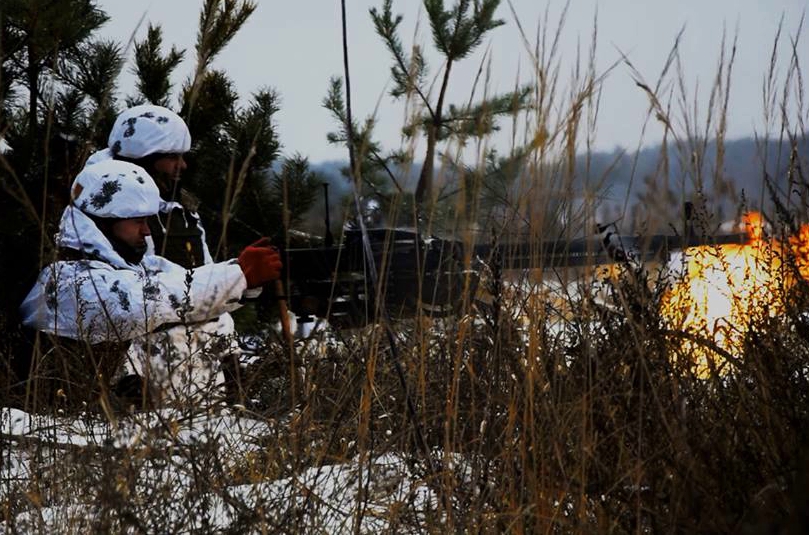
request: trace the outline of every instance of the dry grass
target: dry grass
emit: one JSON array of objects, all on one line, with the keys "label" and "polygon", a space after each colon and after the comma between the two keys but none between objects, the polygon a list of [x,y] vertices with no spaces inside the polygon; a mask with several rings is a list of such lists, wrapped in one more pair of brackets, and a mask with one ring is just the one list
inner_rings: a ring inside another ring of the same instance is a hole
[{"label": "dry grass", "polygon": [[[1,434],[0,516],[9,532],[34,531],[50,524],[65,532],[212,532],[217,528],[207,514],[229,507],[232,532],[307,532],[334,528],[329,502],[300,482],[308,469],[325,478],[331,466],[350,461],[357,471],[341,491],[357,496],[339,529],[368,532],[370,519],[380,519],[388,532],[641,533],[798,533],[805,529],[809,486],[809,285],[803,282],[783,291],[784,313],[775,318],[754,316],[726,373],[699,374],[682,340],[715,348],[710,341],[665,328],[659,308],[669,282],[633,265],[600,282],[586,272],[548,270],[531,273],[531,285],[522,274],[501,271],[495,263],[484,273],[484,294],[466,295],[460,315],[435,321],[422,316],[392,323],[393,344],[378,325],[343,332],[326,329],[296,342],[295,353],[305,372],[303,382],[291,390],[289,353],[274,333],[267,335],[263,361],[251,370],[244,387],[250,402],[241,414],[264,424],[243,434],[236,445],[220,430],[202,430],[198,440],[186,440],[181,432],[201,417],[191,406],[179,412],[115,416],[113,420],[147,421],[146,432],[124,445],[114,442],[115,426],[91,445],[55,446],[47,434],[34,439]],[[609,72],[595,72],[595,25],[590,56],[565,84],[556,42],[565,22],[560,20],[555,33],[525,39],[534,70],[535,94],[531,110],[514,115],[514,147],[527,148],[522,173],[508,193],[495,235],[575,236],[594,226],[603,177],[589,177],[582,197],[576,155],[590,148],[601,99],[600,82]],[[719,171],[736,43],[723,48],[705,113],[692,107],[676,43],[657,83],[648,84],[636,70],[640,98],[650,98],[650,120],[660,122],[676,153],[663,151],[656,180],[669,185],[668,158],[683,158],[680,192],[690,183],[696,193],[692,199],[699,205],[697,223],[713,229],[709,206],[719,200],[739,202]],[[794,44],[783,76],[771,65],[765,81],[767,132],[795,149],[806,135],[802,80]],[[380,490],[377,459],[387,454],[401,455],[413,478],[434,492],[435,501],[423,503],[413,491],[394,498]],[[642,207],[631,206],[628,196],[617,210],[632,217],[636,228],[657,229],[672,220],[670,198],[651,189]],[[436,212],[428,227],[456,233],[467,245],[477,241],[478,204]],[[789,193],[786,199],[771,195],[773,234],[789,229],[790,219],[807,222],[807,203]],[[787,171],[789,192],[806,187],[806,155],[796,154]],[[720,147],[715,171],[700,164],[710,139]],[[96,425],[98,415],[83,413],[75,418],[77,427]],[[474,200],[484,186],[482,172],[468,183]],[[795,118],[779,125],[778,111],[792,109]],[[548,281],[562,281],[552,299],[546,295]],[[22,477],[11,477],[20,462],[29,468]],[[284,480],[281,492],[260,485]],[[404,369],[405,392],[394,362]]]}]

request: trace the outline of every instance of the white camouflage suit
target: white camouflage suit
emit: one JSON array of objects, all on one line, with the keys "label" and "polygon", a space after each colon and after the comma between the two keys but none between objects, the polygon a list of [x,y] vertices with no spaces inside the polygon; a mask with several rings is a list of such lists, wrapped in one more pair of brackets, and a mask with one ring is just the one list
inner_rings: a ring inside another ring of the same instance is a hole
[{"label": "white camouflage suit", "polygon": [[72,204],[63,213],[56,239],[57,247],[72,249],[86,255],[86,259],[58,261],[46,267],[21,306],[23,324],[54,335],[93,343],[131,341],[121,374],[137,373],[156,389],[161,403],[216,401],[222,390],[223,379],[219,364],[222,357],[238,350],[232,319],[228,313],[238,308],[246,288],[246,280],[236,260],[207,264],[190,271],[161,257],[147,254],[138,265],[128,264],[116,251],[88,214],[98,217],[132,218],[153,215],[159,210],[161,202],[156,184],[142,168],[126,162],[108,160],[86,167],[74,181]]}]

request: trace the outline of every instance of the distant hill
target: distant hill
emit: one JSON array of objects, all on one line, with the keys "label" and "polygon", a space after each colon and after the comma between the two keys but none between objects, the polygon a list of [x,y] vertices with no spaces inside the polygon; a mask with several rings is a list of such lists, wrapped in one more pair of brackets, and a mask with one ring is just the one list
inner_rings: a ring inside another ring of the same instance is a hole
[{"label": "distant hill", "polygon": [[[771,207],[769,191],[764,187],[764,177],[769,176],[782,194],[788,190],[787,173],[791,156],[789,143],[775,140],[762,141],[751,138],[724,141],[721,168],[717,174],[717,146],[715,141],[707,142],[700,166],[688,149],[679,150],[674,143],[669,143],[665,148],[661,145],[630,151],[619,148],[613,150],[581,154],[577,157],[576,188],[581,195],[587,189],[602,185],[598,192],[604,197],[600,211],[605,219],[625,211],[634,217],[632,225],[644,217],[644,213],[655,213],[666,220],[678,219],[682,201],[692,198],[700,180],[704,196],[715,220],[729,217],[736,212],[743,199],[747,208]],[[331,186],[331,204],[337,206],[341,197],[350,193],[349,183],[341,171],[348,165],[346,161],[331,161],[312,163],[312,169],[320,173]],[[809,181],[809,133],[798,142],[797,153],[804,179]],[[403,182],[408,188],[414,188],[420,165],[415,164]]]},{"label": "distant hill", "polygon": [[[631,220],[624,225],[633,227],[654,216],[660,221],[676,221],[682,217],[681,205],[684,200],[693,200],[699,185],[710,219],[715,223],[731,218],[741,209],[772,210],[771,194],[765,186],[765,176],[782,196],[789,190],[788,171],[790,167],[791,149],[789,142],[756,140],[752,137],[726,141],[723,145],[721,167],[717,169],[719,158],[716,141],[707,142],[700,163],[697,156],[687,150],[679,150],[673,142],[664,147],[660,145],[630,152],[617,149],[612,152],[599,152],[589,155],[589,171],[587,183],[594,184],[603,179],[606,197],[602,210],[607,219],[623,212],[624,205]],[[797,169],[809,170],[809,140],[805,134],[797,145]],[[581,170],[586,167],[587,156],[579,155],[577,164]],[[804,181],[809,178],[803,170]],[[580,185],[586,182],[580,177]]]},{"label": "distant hill", "polygon": [[[775,141],[758,141],[752,138],[744,138],[725,142],[723,160],[720,176],[734,185],[737,192],[745,191],[750,201],[759,201],[765,173],[778,182],[786,178],[785,173],[789,166],[790,148],[788,144]],[[619,148],[611,153],[599,152],[591,154],[591,178],[598,178],[606,173],[612,188],[625,192],[631,181],[631,193],[640,193],[643,189],[644,177],[662,175],[661,164],[663,149],[662,144],[635,152],[622,153]],[[682,152],[671,142],[667,147],[669,162],[669,179],[671,187],[680,187],[681,182],[690,192],[696,187],[695,167],[691,161],[683,161]],[[717,159],[716,142],[707,143],[702,169],[704,188],[712,189]],[[805,165],[809,156],[809,141],[805,135],[798,145],[798,153]],[[579,156],[579,166],[585,165],[586,156]]]}]

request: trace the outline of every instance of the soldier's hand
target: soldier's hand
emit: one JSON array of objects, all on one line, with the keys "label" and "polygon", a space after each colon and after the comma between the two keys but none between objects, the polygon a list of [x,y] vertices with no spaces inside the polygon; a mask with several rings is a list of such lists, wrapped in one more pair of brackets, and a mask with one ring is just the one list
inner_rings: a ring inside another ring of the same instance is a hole
[{"label": "soldier's hand", "polygon": [[281,256],[277,249],[272,246],[269,238],[263,238],[246,247],[238,256],[238,262],[244,274],[248,288],[254,288],[262,286],[269,282],[280,278],[282,267]]}]

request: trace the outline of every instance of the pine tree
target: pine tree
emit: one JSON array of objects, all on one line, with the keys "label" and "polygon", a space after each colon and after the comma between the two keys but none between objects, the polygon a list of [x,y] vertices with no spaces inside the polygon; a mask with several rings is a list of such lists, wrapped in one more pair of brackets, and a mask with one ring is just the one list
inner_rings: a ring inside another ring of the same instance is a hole
[{"label": "pine tree", "polygon": [[494,16],[501,0],[459,0],[447,10],[443,0],[424,0],[424,5],[431,27],[434,48],[443,58],[440,87],[435,98],[430,95],[427,63],[423,52],[418,45],[414,45],[410,54],[406,53],[399,34],[399,27],[403,19],[401,15],[393,15],[392,0],[384,0],[381,9],[371,8],[370,14],[378,34],[383,40],[393,59],[391,70],[394,86],[390,94],[395,98],[415,96],[425,111],[415,122],[405,127],[404,134],[411,137],[422,132],[426,138],[426,150],[415,194],[415,202],[420,205],[433,202],[433,178],[437,144],[454,136],[461,140],[469,136],[482,137],[495,130],[497,116],[514,112],[525,105],[531,89],[526,86],[513,92],[484,99],[472,105],[448,105],[446,100],[450,77],[454,65],[472,54],[490,31],[505,23]]},{"label": "pine tree", "polygon": [[162,27],[150,24],[147,33],[147,37],[142,41],[135,43],[135,65],[133,71],[137,78],[138,98],[129,98],[128,105],[133,106],[145,102],[149,102],[157,105],[168,106],[171,87],[170,77],[173,72],[180,64],[186,52],[173,47],[164,57],[160,52],[162,45]]},{"label": "pine tree", "polygon": [[[122,64],[120,48],[115,42],[95,40],[92,36],[108,18],[92,0],[49,1],[7,0],[0,9],[2,66],[0,133],[12,150],[2,155],[0,177],[4,193],[0,205],[7,226],[2,227],[0,248],[15,248],[19,255],[31,259],[48,250],[55,219],[67,201],[67,189],[69,182],[79,169],[97,126],[108,116],[113,105],[115,81]],[[38,262],[3,263],[3,279],[9,281],[29,280],[30,276],[14,271],[20,267],[35,272]],[[42,235],[43,243],[33,248],[30,235]],[[22,228],[29,234],[27,240],[21,237]]]},{"label": "pine tree", "polygon": [[[371,212],[386,214],[386,224],[391,226],[412,224],[412,194],[405,189],[401,175],[410,165],[410,156],[399,152],[385,152],[380,143],[372,138],[375,122],[373,117],[367,117],[361,126],[355,120],[352,127],[354,144],[354,153],[359,156],[357,160],[359,167],[357,175],[361,182],[358,186],[364,213],[360,216],[368,218]],[[330,82],[329,90],[322,104],[332,115],[339,128],[336,132],[327,133],[327,140],[333,145],[348,145],[348,120],[345,101],[342,89],[342,79],[334,76]],[[341,170],[347,182],[352,179],[352,171],[346,167]],[[344,203],[348,213],[354,212],[352,200],[346,199]],[[347,222],[350,227],[358,224],[352,217]]]},{"label": "pine tree", "polygon": [[110,116],[114,103],[115,82],[122,63],[120,47],[117,43],[95,39],[94,34],[108,18],[93,0],[4,0],[0,7],[0,137],[11,148],[0,155],[0,257],[0,278],[4,285],[0,298],[0,376],[10,381],[27,367],[26,360],[31,351],[23,341],[17,308],[38,274],[40,267],[52,259],[51,236],[55,233],[57,220],[66,203],[69,184],[80,168],[99,128]]},{"label": "pine tree", "polygon": [[[113,103],[113,91],[122,60],[119,44],[95,40],[91,37],[108,19],[92,0],[47,1],[7,0],[0,13],[2,24],[3,101],[0,128],[6,141],[14,150],[7,156],[9,167],[19,174],[20,182],[15,196],[24,197],[31,192],[38,199],[43,188],[47,189],[44,178],[63,177],[75,173],[82,160],[81,147],[76,140],[84,139],[107,114]],[[40,216],[43,208],[42,202],[35,202]]]},{"label": "pine tree", "polygon": [[[317,173],[311,170],[307,158],[300,154],[295,154],[284,160],[280,170],[273,172],[270,194],[272,204],[285,208],[276,215],[279,219],[271,224],[277,229],[293,229],[302,225],[306,219],[306,212],[319,200],[320,186],[324,183],[324,179]],[[294,237],[290,236],[290,241]]]}]

